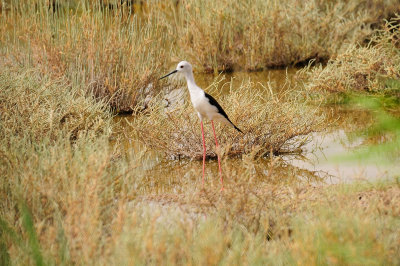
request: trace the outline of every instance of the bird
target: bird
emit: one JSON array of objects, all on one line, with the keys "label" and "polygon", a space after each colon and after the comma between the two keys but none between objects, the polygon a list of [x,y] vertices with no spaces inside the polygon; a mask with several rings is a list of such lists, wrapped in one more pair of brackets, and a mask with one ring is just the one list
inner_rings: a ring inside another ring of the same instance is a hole
[{"label": "bird", "polygon": [[[204,186],[205,164],[206,150],[204,132],[203,120],[207,119],[211,120],[212,127],[215,140],[216,148],[217,150],[219,145],[215,131],[214,124],[214,120],[228,125],[232,127],[238,131],[243,134],[243,132],[231,121],[226,113],[218,102],[210,95],[198,86],[196,84],[194,78],[192,65],[186,61],[180,61],[175,70],[161,77],[160,80],[165,78],[173,74],[178,73],[183,74],[186,79],[191,101],[194,108],[200,120],[202,134],[203,154],[202,181],[202,185]],[[221,191],[225,190],[224,189],[223,180],[221,167],[220,158],[219,154],[217,152],[219,171],[221,186]]]}]

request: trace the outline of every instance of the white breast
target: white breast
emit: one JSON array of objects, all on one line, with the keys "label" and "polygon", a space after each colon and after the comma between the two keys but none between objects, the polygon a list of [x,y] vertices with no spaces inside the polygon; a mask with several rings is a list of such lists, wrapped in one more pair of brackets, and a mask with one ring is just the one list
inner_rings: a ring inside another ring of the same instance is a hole
[{"label": "white breast", "polygon": [[205,96],[205,92],[200,88],[197,85],[188,83],[188,85],[191,101],[195,110],[196,110],[200,118],[201,119],[206,118],[210,120],[217,119],[218,119],[220,115],[222,117],[218,112],[218,108],[210,104],[208,99]]},{"label": "white breast", "polygon": [[214,119],[215,116],[218,115],[218,109],[214,106],[210,104],[206,98],[205,99],[195,106],[195,108],[202,116],[207,118],[211,120]]}]

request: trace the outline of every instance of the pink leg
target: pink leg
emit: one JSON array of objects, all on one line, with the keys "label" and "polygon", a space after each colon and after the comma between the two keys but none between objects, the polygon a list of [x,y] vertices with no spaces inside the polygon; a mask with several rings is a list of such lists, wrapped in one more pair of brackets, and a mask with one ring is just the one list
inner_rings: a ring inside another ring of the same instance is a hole
[{"label": "pink leg", "polygon": [[[219,170],[221,185],[221,191],[223,191],[224,190],[223,181],[221,166],[220,161],[220,157],[218,152],[217,151],[218,162]],[[213,131],[215,139],[216,147],[218,150],[218,143],[215,131],[213,120],[211,120],[212,126]]]},{"label": "pink leg", "polygon": [[204,187],[205,168],[205,162],[206,152],[205,139],[204,135],[203,122],[201,121],[202,138],[203,146],[203,159],[202,176],[202,186]]}]

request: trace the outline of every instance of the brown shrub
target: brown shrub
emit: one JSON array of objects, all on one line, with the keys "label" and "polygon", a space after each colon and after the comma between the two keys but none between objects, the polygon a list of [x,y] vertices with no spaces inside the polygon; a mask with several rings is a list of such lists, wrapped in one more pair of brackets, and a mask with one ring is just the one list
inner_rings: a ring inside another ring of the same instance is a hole
[{"label": "brown shrub", "polygon": [[[254,84],[250,81],[237,87],[232,82],[224,85],[230,86],[229,94],[221,98],[220,102],[231,119],[244,133],[244,135],[228,127],[224,128],[216,123],[216,130],[219,140],[222,145],[221,154],[232,156],[253,152],[255,156],[270,153],[293,152],[298,151],[303,144],[308,134],[318,129],[323,119],[315,113],[316,111],[294,100],[284,99],[278,95],[274,95],[265,88],[256,89]],[[142,115],[138,115],[131,127],[138,132],[138,138],[150,147],[164,152],[173,157],[183,156],[197,159],[202,158],[203,151],[201,139],[201,132],[198,118],[190,104],[179,105],[173,110],[165,110],[160,96],[151,103],[148,112]],[[211,130],[206,125],[205,129],[207,153],[207,157],[216,157],[216,153]]]},{"label": "brown shrub", "polygon": [[400,31],[396,24],[400,18],[398,18],[386,23],[385,29],[376,36],[368,47],[361,47],[358,45],[352,45],[346,51],[341,53],[336,57],[331,59],[326,66],[322,66],[305,69],[305,73],[309,80],[305,87],[312,89],[323,90],[335,92],[356,91],[380,91],[384,89],[385,83],[380,81],[387,79],[396,79],[400,78],[400,54],[397,43],[400,36]]}]

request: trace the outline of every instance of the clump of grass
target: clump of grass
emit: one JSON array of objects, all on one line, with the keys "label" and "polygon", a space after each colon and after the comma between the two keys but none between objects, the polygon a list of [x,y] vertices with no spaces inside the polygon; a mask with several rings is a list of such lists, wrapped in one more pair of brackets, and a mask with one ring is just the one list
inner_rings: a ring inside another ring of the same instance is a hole
[{"label": "clump of grass", "polygon": [[[289,99],[283,99],[282,95],[275,95],[265,87],[257,90],[255,84],[249,81],[237,86],[232,81],[223,85],[229,87],[229,93],[219,100],[233,123],[237,125],[244,133],[243,135],[233,129],[227,128],[222,129],[220,125],[216,125],[216,131],[220,141],[223,145],[222,153],[231,156],[254,152],[254,156],[268,153],[297,152],[305,142],[306,135],[317,130],[323,121],[322,117],[317,115],[314,111],[305,105]],[[200,159],[203,153],[199,120],[188,99],[184,105],[179,105],[173,110],[165,110],[160,97],[151,103],[148,112],[138,116],[132,126],[138,133],[139,139],[149,146],[164,152],[168,155],[175,157],[181,156]],[[206,144],[208,157],[217,157],[210,129],[206,125]],[[209,90],[216,92],[217,86],[215,82]]]},{"label": "clump of grass", "polygon": [[205,71],[210,72],[220,70],[233,70],[237,69],[256,70],[273,67],[280,67],[307,62],[312,59],[326,61],[348,45],[364,41],[373,31],[372,26],[399,9],[397,1],[342,1],[309,1],[305,2],[292,0],[281,1],[277,3],[273,1],[246,1],[234,2],[226,0],[220,1],[198,1],[186,0],[176,4],[176,1],[164,1],[159,5],[155,4],[152,13],[166,17],[160,21],[173,38],[172,41],[180,48],[176,52],[177,56],[186,59]]},{"label": "clump of grass", "polygon": [[66,77],[72,84],[79,84],[83,83],[101,99],[107,99],[109,104],[117,111],[131,111],[141,97],[154,93],[155,86],[149,88],[149,84],[156,80],[160,76],[159,72],[165,58],[168,47],[166,36],[158,25],[156,17],[140,18],[122,8],[113,10],[103,9],[101,5],[86,1],[71,1],[58,4],[57,12],[53,12],[46,4],[39,1],[33,1],[29,4],[11,1],[10,10],[0,16],[0,47],[5,57],[14,64],[18,63],[39,68],[41,72],[58,77]]},{"label": "clump of grass", "polygon": [[[37,234],[35,229],[33,220],[32,215],[29,210],[25,204],[21,203],[18,207],[21,213],[22,219],[22,226],[27,235],[28,240],[24,244],[23,240],[16,231],[11,228],[6,221],[0,218],[0,233],[1,231],[0,237],[3,241],[7,236],[18,246],[26,252],[31,254],[32,258],[36,265],[45,265],[43,259],[42,253],[40,249],[40,244],[37,238]],[[7,249],[3,245],[1,252],[1,258],[2,265],[10,265],[10,258]]]},{"label": "clump of grass", "polygon": [[0,101],[1,123],[3,134],[15,138],[29,138],[32,142],[44,139],[56,140],[62,132],[64,137],[74,140],[87,135],[93,137],[103,134],[110,134],[110,115],[103,103],[96,103],[93,98],[87,97],[84,89],[76,86],[71,86],[63,79],[53,79],[48,76],[42,76],[32,69],[14,72],[10,70],[4,70],[0,75]]},{"label": "clump of grass", "polygon": [[[108,233],[113,224],[105,221],[112,221],[115,214],[115,199],[119,198],[119,203],[128,200],[126,192],[134,192],[128,197],[135,198],[135,187],[120,187],[120,179],[126,180],[128,184],[140,187],[141,179],[139,174],[142,167],[139,163],[140,152],[128,154],[126,160],[118,155],[117,148],[113,149],[109,144],[111,129],[111,115],[104,102],[96,102],[93,97],[88,97],[85,88],[70,86],[63,80],[54,81],[48,77],[43,77],[35,70],[31,69],[17,72],[5,71],[0,74],[0,100],[1,104],[0,133],[0,174],[3,178],[0,184],[0,197],[6,200],[0,202],[0,211],[1,223],[6,225],[1,228],[1,243],[6,243],[7,251],[0,252],[17,264],[30,264],[41,261],[57,264],[64,263],[88,264],[102,250],[101,246],[107,242]],[[26,202],[26,206],[31,210],[32,215],[20,221],[21,214],[26,211],[19,208],[21,202]],[[9,238],[9,231],[20,237]],[[128,182],[135,178],[137,182]],[[23,239],[24,245],[17,239]]]},{"label": "clump of grass", "polygon": [[364,92],[383,92],[387,87],[384,80],[396,79],[400,78],[400,59],[399,44],[400,32],[398,26],[400,17],[398,16],[392,20],[386,23],[385,28],[374,37],[368,47],[362,47],[358,45],[351,45],[347,50],[330,60],[326,66],[315,67],[308,69],[307,75],[309,80],[306,86],[312,90],[321,90],[333,92],[347,92],[351,91]]}]

